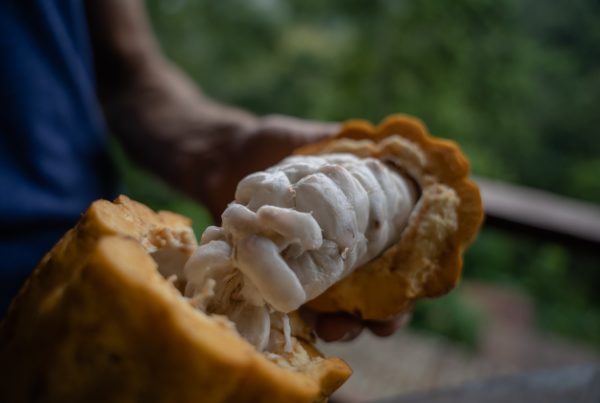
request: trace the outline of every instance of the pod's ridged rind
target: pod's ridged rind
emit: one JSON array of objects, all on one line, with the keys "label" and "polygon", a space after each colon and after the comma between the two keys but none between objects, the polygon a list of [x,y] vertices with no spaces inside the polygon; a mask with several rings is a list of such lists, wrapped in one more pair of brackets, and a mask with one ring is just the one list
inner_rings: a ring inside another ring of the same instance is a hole
[{"label": "pod's ridged rind", "polygon": [[[462,255],[466,247],[474,240],[483,220],[483,208],[480,193],[476,184],[469,179],[469,163],[456,143],[431,136],[422,122],[415,118],[405,115],[394,115],[387,118],[377,128],[367,121],[355,120],[347,122],[335,138],[300,148],[295,154],[310,155],[342,150],[362,156],[385,157],[376,145],[396,134],[409,144],[415,145],[424,155],[412,154],[401,155],[403,149],[399,146],[395,151],[402,162],[399,167],[415,179],[421,187],[421,198],[425,195],[431,196],[432,203],[420,203],[411,215],[411,221],[398,242],[377,258],[357,269],[353,273],[307,304],[314,309],[326,312],[344,311],[357,314],[366,319],[383,320],[410,309],[413,301],[422,298],[439,296],[451,290],[458,282],[462,268]],[[435,200],[445,188],[452,189],[458,198],[456,210],[456,226],[439,246],[433,257],[422,246],[431,240],[431,236],[425,229],[428,217],[440,213],[435,206]],[[389,146],[388,153],[394,148]]]}]

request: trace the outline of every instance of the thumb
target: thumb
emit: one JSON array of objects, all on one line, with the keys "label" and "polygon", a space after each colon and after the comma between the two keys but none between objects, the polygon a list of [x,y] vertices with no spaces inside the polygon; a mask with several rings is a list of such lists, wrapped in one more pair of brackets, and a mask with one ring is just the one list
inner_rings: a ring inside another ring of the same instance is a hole
[{"label": "thumb", "polygon": [[341,124],[336,122],[326,122],[302,119],[280,115],[267,115],[261,121],[261,130],[265,133],[285,139],[291,152],[298,147],[330,138],[339,132],[341,128]]}]

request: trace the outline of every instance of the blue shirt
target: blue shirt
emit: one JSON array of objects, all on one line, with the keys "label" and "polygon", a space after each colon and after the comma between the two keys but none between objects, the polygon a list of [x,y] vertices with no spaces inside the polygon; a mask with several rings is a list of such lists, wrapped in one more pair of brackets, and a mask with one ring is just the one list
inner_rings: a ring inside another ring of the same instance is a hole
[{"label": "blue shirt", "polygon": [[84,4],[82,0],[3,0],[0,5],[0,316],[23,280],[41,258],[66,231],[75,224],[81,214],[94,199],[114,196],[114,175],[107,152],[106,131],[96,97],[93,64],[86,22]]}]

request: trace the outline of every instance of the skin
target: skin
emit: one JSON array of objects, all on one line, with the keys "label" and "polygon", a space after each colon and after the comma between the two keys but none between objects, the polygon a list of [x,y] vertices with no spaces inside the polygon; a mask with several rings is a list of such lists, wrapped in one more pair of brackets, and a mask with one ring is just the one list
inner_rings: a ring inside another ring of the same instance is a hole
[{"label": "skin", "polygon": [[259,117],[237,108],[221,104],[204,95],[196,85],[161,54],[146,17],[143,2],[136,0],[96,0],[88,2],[88,16],[95,59],[99,96],[111,133],[118,137],[128,153],[137,163],[160,176],[167,182],[205,204],[217,220],[226,205],[233,199],[236,185],[247,174],[269,167],[301,145],[331,136],[339,130],[339,124],[311,121],[276,115]]},{"label": "skin", "polygon": [[[131,158],[172,185],[207,206],[217,221],[224,208],[233,199],[236,184],[248,174],[271,166],[300,146],[332,136],[340,129],[339,124],[304,120],[286,116],[270,115],[259,117],[237,108],[221,104],[209,98],[184,74],[164,57],[154,37],[146,15],[143,2],[139,0],[88,0],[86,4],[97,77],[98,94],[110,132],[117,137]],[[327,341],[351,338],[366,327],[379,336],[391,335],[403,320],[395,320],[381,323],[365,322],[348,314],[330,315],[312,314],[317,334]]]},{"label": "skin", "polygon": [[410,313],[406,313],[388,321],[364,321],[357,317],[346,313],[318,313],[303,307],[301,310],[301,315],[306,322],[313,326],[317,335],[326,342],[341,341],[350,341],[356,338],[364,329],[368,329],[372,333],[380,337],[386,337],[390,336],[409,322],[410,318]]}]

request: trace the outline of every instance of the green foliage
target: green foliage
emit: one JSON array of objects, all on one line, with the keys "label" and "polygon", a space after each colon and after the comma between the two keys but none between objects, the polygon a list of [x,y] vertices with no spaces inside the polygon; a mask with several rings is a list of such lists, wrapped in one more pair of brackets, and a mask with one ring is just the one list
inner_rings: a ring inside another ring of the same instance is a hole
[{"label": "green foliage", "polygon": [[460,288],[443,298],[420,301],[414,307],[412,316],[410,326],[415,329],[436,334],[457,342],[462,345],[465,349],[474,350],[478,347],[478,343],[480,332],[485,320],[484,314],[474,306],[464,301]]},{"label": "green foliage", "polygon": [[465,259],[465,277],[503,284],[518,288],[532,296],[538,310],[538,321],[542,328],[570,337],[575,338],[600,346],[600,296],[597,291],[600,278],[598,256],[589,251],[571,250],[561,245],[518,236],[498,230],[486,229],[480,235],[476,245],[467,252]]},{"label": "green foliage", "polygon": [[[459,0],[443,2],[432,0],[287,0],[148,0],[148,7],[158,38],[168,56],[194,78],[206,93],[220,100],[242,106],[258,114],[283,113],[310,118],[333,120],[361,117],[377,121],[389,113],[401,111],[421,117],[434,133],[459,141],[470,158],[475,174],[516,182],[600,204],[600,112],[600,3],[593,0],[560,0],[549,2],[506,0]],[[594,288],[600,284],[599,255],[588,255],[557,245],[525,239],[498,231],[486,230],[466,257],[465,276],[515,285],[530,293],[537,303],[543,327],[600,345],[600,297]],[[125,168],[131,191],[152,205],[184,212],[192,203],[171,200],[171,193],[136,171]],[[470,343],[472,337],[430,318],[449,317],[464,322],[451,298],[426,304],[416,312],[418,322]],[[208,222],[205,214],[195,212],[198,228]],[[439,314],[441,308],[448,309],[447,315]]]},{"label": "green foliage", "polygon": [[142,170],[129,162],[126,157],[122,149],[114,140],[111,145],[111,152],[117,169],[121,176],[125,187],[122,192],[135,200],[143,202],[151,208],[155,210],[166,210],[173,211],[186,216],[192,219],[192,226],[196,235],[201,234],[206,226],[210,225],[212,220],[208,211],[189,198],[181,194],[156,177]]}]

